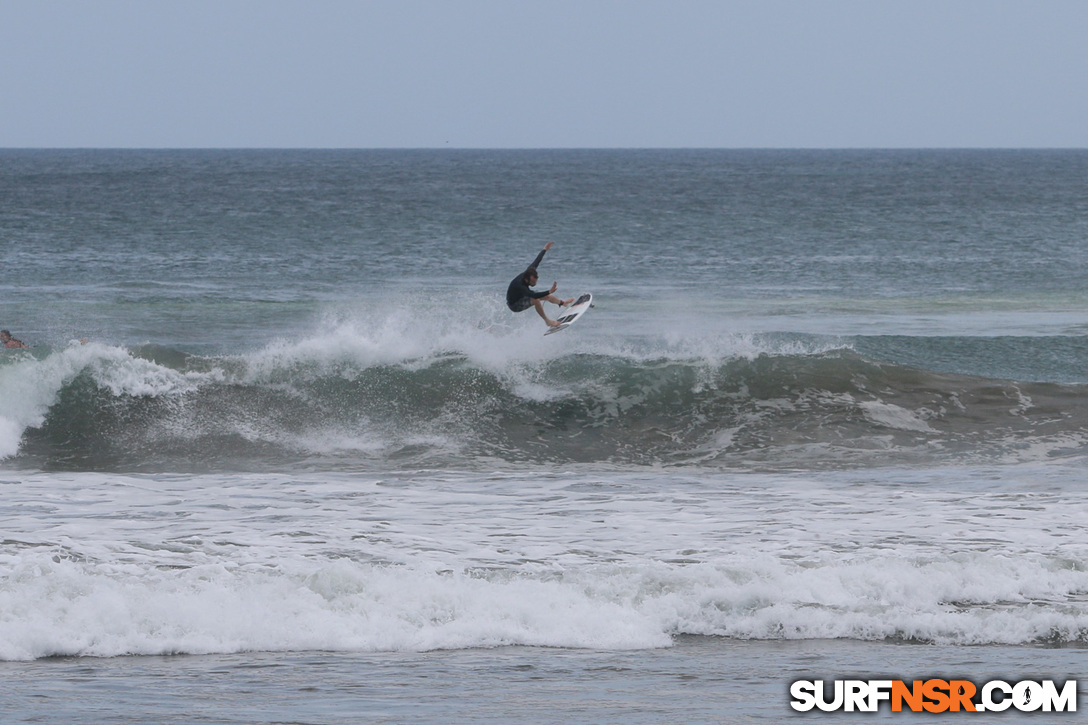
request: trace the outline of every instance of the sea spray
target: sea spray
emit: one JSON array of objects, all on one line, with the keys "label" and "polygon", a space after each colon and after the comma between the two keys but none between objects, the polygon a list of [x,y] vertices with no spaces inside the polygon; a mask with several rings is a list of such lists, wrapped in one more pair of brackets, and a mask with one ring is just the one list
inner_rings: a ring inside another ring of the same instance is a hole
[{"label": "sea spray", "polygon": [[475,467],[483,461],[665,465],[788,467],[803,459],[813,466],[850,466],[967,456],[973,460],[1027,460],[1040,455],[1081,455],[1088,426],[1088,388],[1071,384],[1025,383],[935,372],[872,359],[831,340],[743,334],[713,339],[613,341],[606,337],[572,341],[541,359],[533,350],[541,341],[515,330],[471,331],[454,318],[396,310],[365,325],[358,318],[338,318],[304,338],[273,340],[259,350],[223,356],[199,356],[157,348],[127,349],[99,344],[71,347],[14,361],[0,368],[0,383],[11,390],[4,450],[67,466],[128,469],[148,465],[187,471],[210,465],[252,471],[279,465]]}]

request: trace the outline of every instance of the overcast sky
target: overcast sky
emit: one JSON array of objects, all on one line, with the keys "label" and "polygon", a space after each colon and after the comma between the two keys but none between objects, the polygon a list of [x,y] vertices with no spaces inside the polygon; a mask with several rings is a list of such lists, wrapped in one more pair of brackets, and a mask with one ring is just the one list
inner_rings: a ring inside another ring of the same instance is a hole
[{"label": "overcast sky", "polygon": [[0,147],[1088,147],[1088,0],[6,0],[0,1]]}]

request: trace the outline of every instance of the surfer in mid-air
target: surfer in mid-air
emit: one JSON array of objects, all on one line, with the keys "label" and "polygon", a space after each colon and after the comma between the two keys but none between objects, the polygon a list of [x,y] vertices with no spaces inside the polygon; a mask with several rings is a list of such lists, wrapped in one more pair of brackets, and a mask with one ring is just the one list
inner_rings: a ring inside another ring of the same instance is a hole
[{"label": "surfer in mid-air", "polygon": [[569,305],[574,299],[563,300],[554,296],[558,284],[554,282],[549,291],[535,291],[531,289],[538,281],[537,267],[542,260],[546,252],[553,246],[553,242],[548,242],[528,268],[511,281],[507,291],[507,305],[512,312],[520,312],[533,306],[549,327],[558,327],[560,323],[549,318],[544,311],[542,302],[547,301],[562,306]]}]

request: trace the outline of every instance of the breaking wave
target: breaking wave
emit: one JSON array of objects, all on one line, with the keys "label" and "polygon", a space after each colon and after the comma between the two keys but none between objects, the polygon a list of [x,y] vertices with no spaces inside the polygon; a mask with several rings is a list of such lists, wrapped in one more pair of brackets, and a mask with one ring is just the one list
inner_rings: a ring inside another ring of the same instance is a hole
[{"label": "breaking wave", "polygon": [[1078,384],[1029,383],[931,371],[872,359],[839,342],[744,336],[674,345],[625,340],[543,347],[538,339],[504,329],[475,330],[475,340],[427,331],[406,335],[390,320],[374,331],[346,322],[305,340],[279,340],[254,353],[206,357],[154,345],[126,348],[95,343],[7,356],[0,365],[0,391],[6,403],[0,422],[0,456],[37,467],[82,470],[269,470],[312,465],[348,468],[592,463],[621,466],[832,467],[933,460],[955,455],[960,460],[1021,460],[1083,453],[1088,436],[1088,388]]}]

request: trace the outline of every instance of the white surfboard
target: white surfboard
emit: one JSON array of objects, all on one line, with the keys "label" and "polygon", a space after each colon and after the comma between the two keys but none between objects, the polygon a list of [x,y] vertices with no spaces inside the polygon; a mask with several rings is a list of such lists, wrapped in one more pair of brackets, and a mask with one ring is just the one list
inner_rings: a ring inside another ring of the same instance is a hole
[{"label": "white surfboard", "polygon": [[583,315],[587,311],[592,307],[592,294],[586,293],[578,297],[570,306],[563,308],[561,316],[555,319],[561,324],[556,327],[549,327],[544,334],[548,335],[567,328]]}]

